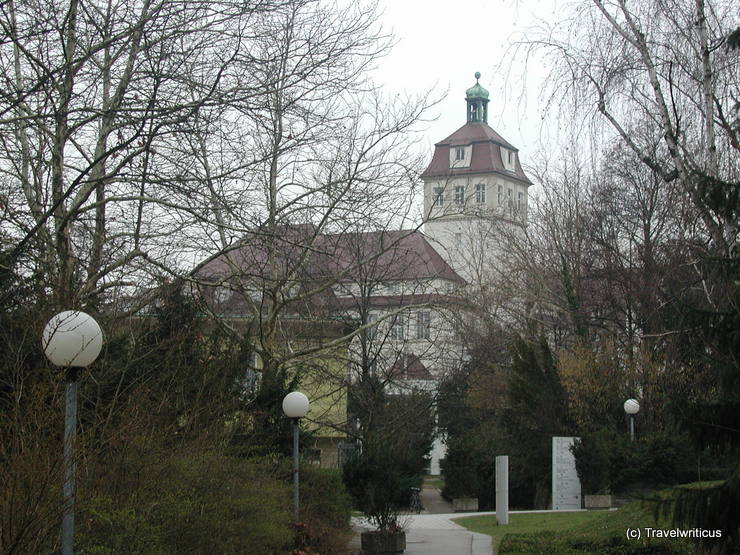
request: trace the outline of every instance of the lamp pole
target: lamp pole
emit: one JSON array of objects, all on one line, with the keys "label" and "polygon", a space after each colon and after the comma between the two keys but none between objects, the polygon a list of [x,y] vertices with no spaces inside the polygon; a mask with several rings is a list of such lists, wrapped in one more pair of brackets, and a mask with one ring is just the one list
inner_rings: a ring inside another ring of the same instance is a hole
[{"label": "lamp pole", "polygon": [[305,417],[309,409],[309,400],[305,394],[296,391],[288,394],[283,398],[282,407],[286,416],[292,419],[293,435],[293,502],[294,522],[298,523],[300,519],[299,500],[299,419]]},{"label": "lamp pole", "polygon": [[640,407],[639,402],[634,399],[629,399],[625,401],[623,408],[625,412],[629,417],[630,421],[630,438],[633,443],[635,438],[634,425],[634,420],[635,414],[639,413]]},{"label": "lamp pole", "polygon": [[64,311],[52,317],[43,330],[42,339],[42,346],[46,356],[54,365],[65,368],[65,409],[63,451],[64,477],[63,492],[63,510],[61,548],[62,555],[72,555],[74,534],[75,474],[75,460],[74,447],[76,436],[78,378],[79,370],[92,364],[98,356],[102,347],[103,338],[101,329],[95,320],[86,313],[77,311]]},{"label": "lamp pole", "polygon": [[76,464],[74,452],[74,445],[76,441],[77,397],[78,386],[77,382],[78,368],[69,366],[65,378],[65,410],[63,452],[64,471],[63,498],[62,543],[62,555],[72,555],[74,540],[74,524],[75,484]]}]

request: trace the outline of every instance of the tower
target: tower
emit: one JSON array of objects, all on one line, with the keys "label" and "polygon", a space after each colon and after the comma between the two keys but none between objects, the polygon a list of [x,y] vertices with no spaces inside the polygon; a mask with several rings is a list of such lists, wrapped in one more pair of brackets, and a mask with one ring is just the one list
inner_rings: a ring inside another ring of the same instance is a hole
[{"label": "tower", "polygon": [[451,135],[436,144],[433,158],[421,177],[424,183],[424,231],[449,265],[469,282],[485,282],[488,271],[505,245],[505,239],[527,224],[528,187],[532,184],[523,171],[519,159],[518,150],[488,125],[489,92],[479,84],[480,73],[475,72],[476,84],[466,91],[466,123]]}]

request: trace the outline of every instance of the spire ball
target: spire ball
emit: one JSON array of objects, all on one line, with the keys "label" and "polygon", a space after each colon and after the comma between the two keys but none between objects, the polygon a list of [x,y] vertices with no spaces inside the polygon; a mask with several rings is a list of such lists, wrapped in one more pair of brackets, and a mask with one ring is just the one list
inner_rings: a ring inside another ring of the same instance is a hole
[{"label": "spire ball", "polygon": [[476,80],[479,80],[481,76],[481,73],[479,72],[475,72],[475,76]]}]

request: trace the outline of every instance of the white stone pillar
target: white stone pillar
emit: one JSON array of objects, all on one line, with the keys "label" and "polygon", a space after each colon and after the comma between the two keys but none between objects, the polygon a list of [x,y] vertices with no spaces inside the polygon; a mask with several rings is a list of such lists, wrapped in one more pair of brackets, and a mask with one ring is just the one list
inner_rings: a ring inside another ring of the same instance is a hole
[{"label": "white stone pillar", "polygon": [[496,520],[498,525],[504,525],[508,524],[509,518],[508,519],[509,506],[508,495],[509,491],[508,474],[508,456],[496,456],[495,462],[496,482]]}]

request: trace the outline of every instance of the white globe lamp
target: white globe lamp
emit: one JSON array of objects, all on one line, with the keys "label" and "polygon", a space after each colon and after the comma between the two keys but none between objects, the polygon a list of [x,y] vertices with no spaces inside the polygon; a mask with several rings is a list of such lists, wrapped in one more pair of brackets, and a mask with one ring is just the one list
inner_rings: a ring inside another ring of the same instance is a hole
[{"label": "white globe lamp", "polygon": [[624,404],[624,411],[629,415],[633,415],[638,413],[640,409],[640,406],[638,401],[634,399],[627,399]]},{"label": "white globe lamp", "polygon": [[290,393],[285,396],[282,403],[282,407],[285,415],[290,418],[302,418],[306,416],[309,410],[309,401],[306,395],[301,392],[296,391]]},{"label": "white globe lamp", "polygon": [[100,327],[94,318],[83,312],[77,311],[64,311],[52,317],[43,330],[42,339],[42,345],[46,356],[54,365],[62,367],[86,367],[93,363],[101,351],[103,340],[103,335]]},{"label": "white globe lamp", "polygon": [[77,418],[77,369],[88,366],[96,360],[102,348],[103,336],[100,326],[90,315],[80,311],[64,311],[52,317],[42,331],[42,347],[46,356],[55,365],[66,369],[65,382],[65,416],[63,449],[64,471],[61,551],[62,555],[73,555],[74,521],[75,459],[74,452]]},{"label": "white globe lamp", "polygon": [[294,486],[293,490],[294,520],[295,524],[299,522],[299,419],[305,417],[309,410],[309,401],[307,396],[301,392],[296,391],[286,394],[283,400],[282,405],[283,411],[285,415],[293,420],[293,478]]},{"label": "white globe lamp", "polygon": [[635,415],[639,412],[640,408],[639,402],[635,399],[631,398],[631,399],[626,400],[623,406],[625,413],[629,416],[630,422],[630,437],[633,442],[635,438],[634,425],[634,419]]}]

